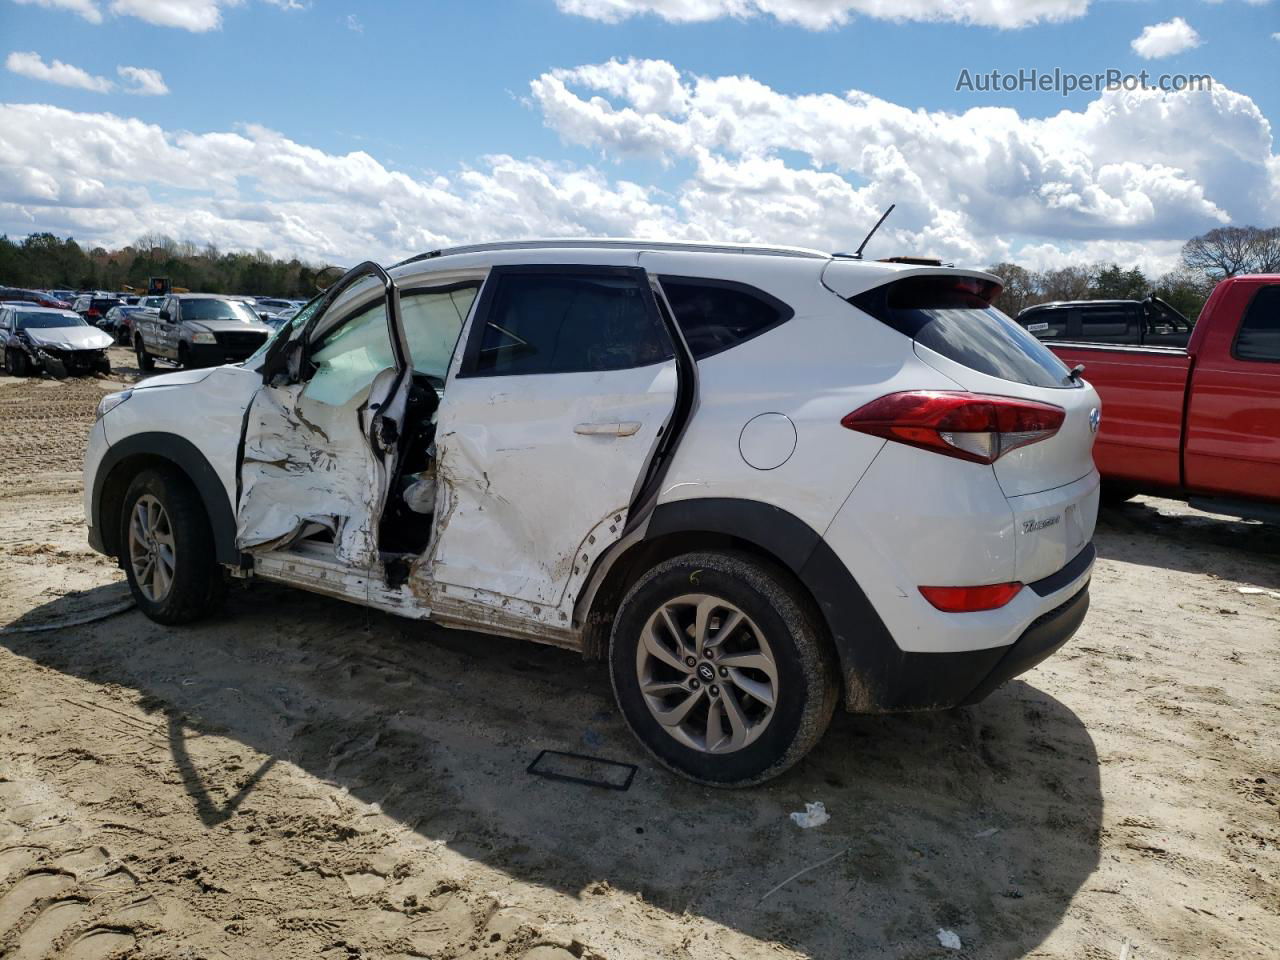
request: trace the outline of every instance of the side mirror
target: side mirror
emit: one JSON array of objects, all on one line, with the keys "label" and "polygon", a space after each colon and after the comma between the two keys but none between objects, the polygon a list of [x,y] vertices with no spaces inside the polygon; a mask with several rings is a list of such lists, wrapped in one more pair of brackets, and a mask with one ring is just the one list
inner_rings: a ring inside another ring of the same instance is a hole
[{"label": "side mirror", "polygon": [[169,322],[171,318],[171,314],[169,310],[165,309],[160,309],[158,313],[159,319],[164,322]]}]

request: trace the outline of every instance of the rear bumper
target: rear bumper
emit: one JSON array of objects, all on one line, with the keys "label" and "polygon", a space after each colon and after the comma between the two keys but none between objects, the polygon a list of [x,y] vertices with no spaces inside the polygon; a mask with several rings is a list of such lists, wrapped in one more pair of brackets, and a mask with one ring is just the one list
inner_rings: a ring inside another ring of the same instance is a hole
[{"label": "rear bumper", "polygon": [[936,710],[977,703],[987,697],[1005,682],[1032,669],[1063,646],[1080,628],[1089,607],[1089,586],[1087,582],[1072,597],[1032,622],[1012,645],[978,650],[930,653],[885,650],[883,656],[864,658],[846,678],[847,707],[850,711],[874,713]]}]

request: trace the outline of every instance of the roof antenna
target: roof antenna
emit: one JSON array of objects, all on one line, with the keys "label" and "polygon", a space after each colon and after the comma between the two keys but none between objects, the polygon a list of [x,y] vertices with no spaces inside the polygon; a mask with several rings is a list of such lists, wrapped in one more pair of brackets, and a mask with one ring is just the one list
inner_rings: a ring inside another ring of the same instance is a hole
[{"label": "roof antenna", "polygon": [[867,244],[887,218],[892,213],[897,204],[891,204],[864,239],[855,252],[851,255],[853,259],[863,259],[863,251]]}]

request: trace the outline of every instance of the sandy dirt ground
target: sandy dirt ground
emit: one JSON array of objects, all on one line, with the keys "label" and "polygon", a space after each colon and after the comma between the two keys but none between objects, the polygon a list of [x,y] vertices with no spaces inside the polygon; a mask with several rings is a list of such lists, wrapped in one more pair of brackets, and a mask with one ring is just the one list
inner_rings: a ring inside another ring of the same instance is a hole
[{"label": "sandy dirt ground", "polygon": [[[1280,599],[1238,587],[1280,592],[1280,530],[1198,513],[1173,502],[1145,499],[1102,515],[1091,613],[1079,636],[1057,656],[972,709],[907,717],[838,717],[821,745],[793,771],[763,788],[730,793],[694,786],[654,767],[617,717],[604,668],[563,651],[412,623],[262,583],[237,589],[218,618],[186,629],[164,629],[131,610],[84,625],[61,626],[120,604],[122,574],[85,546],[79,476],[84,437],[107,381],[0,381],[0,815],[0,818],[0,956],[7,958],[528,958],[1088,958],[1277,957],[1280,949]],[[525,770],[543,748],[583,752],[639,765],[633,785],[623,793],[536,778]],[[821,799],[832,819],[803,831],[787,815]],[[956,935],[960,950],[942,945],[939,930]]]}]

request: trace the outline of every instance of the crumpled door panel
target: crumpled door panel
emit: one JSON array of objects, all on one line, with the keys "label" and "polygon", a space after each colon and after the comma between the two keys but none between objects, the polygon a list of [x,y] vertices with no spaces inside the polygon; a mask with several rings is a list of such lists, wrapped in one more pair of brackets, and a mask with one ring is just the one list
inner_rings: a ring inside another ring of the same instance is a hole
[{"label": "crumpled door panel", "polygon": [[386,483],[383,462],[375,455],[366,436],[362,413],[371,391],[366,387],[339,405],[329,405],[305,396],[303,384],[262,388],[253,401],[246,429],[237,533],[237,548],[251,553],[285,549],[318,525],[333,533],[335,559],[351,566],[368,570],[378,561],[377,524]]}]

